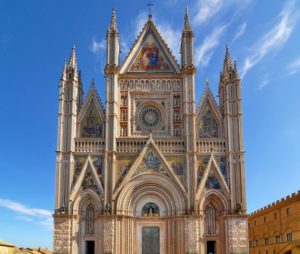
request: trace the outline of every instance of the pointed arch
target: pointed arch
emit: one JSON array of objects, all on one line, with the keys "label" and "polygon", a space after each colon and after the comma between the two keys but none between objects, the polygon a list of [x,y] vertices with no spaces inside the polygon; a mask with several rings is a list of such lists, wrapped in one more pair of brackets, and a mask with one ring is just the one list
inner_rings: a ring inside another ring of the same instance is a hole
[{"label": "pointed arch", "polygon": [[86,189],[78,194],[73,200],[71,198],[71,204],[72,210],[74,215],[80,215],[84,216],[85,214],[86,208],[87,208],[89,204],[93,204],[95,208],[95,213],[96,215],[102,211],[103,209],[103,201],[95,191],[91,189]]},{"label": "pointed arch", "polygon": [[198,206],[197,206],[200,213],[200,214],[204,214],[205,210],[205,209],[209,204],[213,206],[219,214],[226,214],[229,210],[229,199],[222,194],[221,192],[214,189],[212,189],[202,193],[198,200]]}]

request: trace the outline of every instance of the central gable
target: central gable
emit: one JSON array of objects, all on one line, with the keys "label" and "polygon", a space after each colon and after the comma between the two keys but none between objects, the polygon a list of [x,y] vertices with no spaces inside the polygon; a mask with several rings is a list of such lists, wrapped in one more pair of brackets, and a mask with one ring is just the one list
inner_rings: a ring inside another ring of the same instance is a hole
[{"label": "central gable", "polygon": [[179,73],[180,71],[179,67],[174,57],[171,53],[168,47],[160,35],[156,27],[150,18],[149,19],[128,56],[125,61],[121,69],[121,73],[161,73]]}]

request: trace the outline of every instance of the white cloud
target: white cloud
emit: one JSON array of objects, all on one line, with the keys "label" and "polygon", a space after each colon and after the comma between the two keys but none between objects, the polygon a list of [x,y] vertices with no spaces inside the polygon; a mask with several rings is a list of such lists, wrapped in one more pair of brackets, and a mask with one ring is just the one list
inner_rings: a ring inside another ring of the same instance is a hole
[{"label": "white cloud", "polygon": [[206,66],[209,64],[210,60],[214,53],[215,48],[219,45],[220,41],[221,38],[225,31],[227,27],[227,25],[224,25],[216,27],[211,34],[206,37],[205,38],[203,44],[195,48],[195,62],[196,66]]},{"label": "white cloud", "polygon": [[137,17],[135,22],[136,26],[135,24],[134,36],[137,37],[139,35],[148,19],[148,13],[146,12],[140,12]]},{"label": "white cloud", "polygon": [[0,206],[15,212],[19,214],[18,218],[28,222],[32,222],[33,221],[39,224],[44,226],[49,229],[53,229],[53,223],[52,214],[50,211],[42,209],[36,208],[32,208],[28,207],[25,205],[9,200],[0,198]]},{"label": "white cloud", "polygon": [[263,89],[264,88],[268,85],[270,81],[267,79],[263,79],[259,85],[256,90],[258,91]]},{"label": "white cloud", "polygon": [[295,17],[293,14],[294,6],[293,2],[289,2],[282,10],[279,16],[279,22],[268,31],[259,41],[254,47],[254,52],[250,56],[246,57],[241,73],[241,78],[243,78],[249,70],[266,56],[270,52],[286,43],[290,36],[294,28],[295,22],[294,23]]},{"label": "white cloud", "polygon": [[170,24],[166,23],[157,23],[158,30],[162,33],[163,38],[166,42],[171,50],[173,54],[178,61],[180,60],[180,55],[181,37],[181,31],[179,30],[173,29]]},{"label": "white cloud", "polygon": [[102,52],[106,49],[106,41],[103,39],[102,41],[98,42],[94,39],[93,38],[92,43],[90,47],[90,51],[95,54],[98,54]]},{"label": "white cloud", "polygon": [[288,65],[287,70],[288,68],[289,75],[293,75],[300,71],[300,58],[297,59]]},{"label": "white cloud", "polygon": [[239,27],[237,32],[234,37],[233,42],[240,38],[245,32],[247,27],[247,23],[245,22],[243,23],[239,26]]},{"label": "white cloud", "polygon": [[198,26],[204,23],[220,11],[223,4],[223,0],[209,0],[211,1],[203,0],[198,0],[197,5],[197,13],[196,13],[194,18],[194,22],[193,22],[195,26]]},{"label": "white cloud", "polygon": [[194,15],[193,21],[193,25],[197,27],[209,21],[214,17],[219,17],[223,18],[225,13],[231,13],[227,16],[234,19],[242,13],[245,8],[248,8],[250,3],[252,3],[252,0],[197,0],[195,6],[193,6],[192,10],[195,10]]}]

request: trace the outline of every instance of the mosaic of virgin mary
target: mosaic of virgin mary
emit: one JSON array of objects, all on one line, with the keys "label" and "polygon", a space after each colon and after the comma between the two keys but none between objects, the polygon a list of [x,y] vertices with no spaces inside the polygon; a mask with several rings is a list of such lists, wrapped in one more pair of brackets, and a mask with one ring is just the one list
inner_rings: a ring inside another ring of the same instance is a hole
[{"label": "mosaic of virgin mary", "polygon": [[130,69],[130,71],[170,71],[171,69],[169,65],[166,61],[164,56],[160,50],[156,45],[153,39],[149,36],[146,41]]}]

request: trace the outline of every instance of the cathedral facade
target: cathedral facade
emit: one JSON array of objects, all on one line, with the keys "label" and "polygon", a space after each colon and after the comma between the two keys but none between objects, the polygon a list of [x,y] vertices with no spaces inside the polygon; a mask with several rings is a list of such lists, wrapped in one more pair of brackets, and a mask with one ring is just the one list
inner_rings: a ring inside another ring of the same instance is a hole
[{"label": "cathedral facade", "polygon": [[54,220],[54,249],[55,253],[74,254],[199,254],[244,254],[248,252],[243,136],[242,128],[241,87],[236,64],[232,64],[228,47],[226,51],[223,70],[220,75],[219,94],[219,104],[214,98],[207,82],[201,99],[196,107],[195,96],[194,36],[187,11],[185,15],[181,43],[181,64],[177,63],[150,15],[124,62],[119,62],[120,42],[114,10],[107,34],[107,63],[105,68],[106,82],[106,104],[102,105],[93,81],[89,91],[84,98],[80,73],[78,69],[75,48],[73,48],[69,62],[64,64],[64,69],[60,82],[56,177],[56,194]]}]

